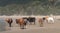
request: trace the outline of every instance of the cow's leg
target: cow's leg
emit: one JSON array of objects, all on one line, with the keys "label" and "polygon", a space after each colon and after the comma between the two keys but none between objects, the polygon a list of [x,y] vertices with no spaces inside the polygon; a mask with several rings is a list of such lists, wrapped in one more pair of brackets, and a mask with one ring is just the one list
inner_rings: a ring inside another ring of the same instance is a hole
[{"label": "cow's leg", "polygon": [[51,21],[54,23],[54,20]]},{"label": "cow's leg", "polygon": [[48,24],[51,24],[52,22],[52,20],[48,20]]},{"label": "cow's leg", "polygon": [[22,28],[20,23],[20,30]]},{"label": "cow's leg", "polygon": [[40,27],[43,27],[43,22],[40,22]]},{"label": "cow's leg", "polygon": [[20,23],[20,28],[22,28],[21,25]]},{"label": "cow's leg", "polygon": [[21,29],[24,29],[24,25],[23,24]]},{"label": "cow's leg", "polygon": [[24,27],[27,28],[27,25],[26,27],[27,23],[24,23]]},{"label": "cow's leg", "polygon": [[9,23],[9,27],[11,27],[11,23]]},{"label": "cow's leg", "polygon": [[35,22],[34,23],[35,25]]},{"label": "cow's leg", "polygon": [[54,22],[54,20],[51,20],[52,25]]},{"label": "cow's leg", "polygon": [[30,22],[30,24],[31,26],[32,22]]},{"label": "cow's leg", "polygon": [[47,23],[50,23],[48,22],[50,21],[46,20]]},{"label": "cow's leg", "polygon": [[23,29],[24,29],[24,25],[20,25],[20,28]]}]

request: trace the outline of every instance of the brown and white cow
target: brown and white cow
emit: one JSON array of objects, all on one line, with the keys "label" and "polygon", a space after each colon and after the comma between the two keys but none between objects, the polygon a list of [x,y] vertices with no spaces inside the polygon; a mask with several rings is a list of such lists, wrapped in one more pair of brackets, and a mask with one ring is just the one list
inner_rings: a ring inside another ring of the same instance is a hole
[{"label": "brown and white cow", "polygon": [[24,19],[22,18],[18,18],[20,19],[16,19],[16,23],[20,25],[21,29],[24,29],[26,27],[26,23]]},{"label": "brown and white cow", "polygon": [[54,23],[54,17],[46,16],[44,17],[47,23]]},{"label": "brown and white cow", "polygon": [[6,18],[5,20],[9,25],[10,28],[13,21],[12,18]]}]

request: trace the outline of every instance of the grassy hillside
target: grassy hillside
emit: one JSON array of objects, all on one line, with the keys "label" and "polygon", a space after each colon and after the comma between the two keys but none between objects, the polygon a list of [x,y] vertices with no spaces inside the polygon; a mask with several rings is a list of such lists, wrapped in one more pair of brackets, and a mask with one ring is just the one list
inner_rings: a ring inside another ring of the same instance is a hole
[{"label": "grassy hillside", "polygon": [[36,15],[48,15],[49,14],[60,15],[60,1],[58,0],[51,1],[49,0],[0,0],[0,15],[15,15],[13,14],[22,15],[33,15],[31,14]]}]

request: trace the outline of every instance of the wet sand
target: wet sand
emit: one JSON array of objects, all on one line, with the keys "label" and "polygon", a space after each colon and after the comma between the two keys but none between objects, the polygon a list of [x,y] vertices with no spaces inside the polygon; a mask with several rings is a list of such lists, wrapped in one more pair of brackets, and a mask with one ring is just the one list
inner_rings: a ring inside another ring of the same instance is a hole
[{"label": "wet sand", "polygon": [[[55,23],[53,24],[49,24],[45,22],[44,23],[44,27],[40,27],[37,21],[36,24],[37,25],[27,25],[27,28],[25,29],[20,29],[20,28],[15,22],[13,23],[11,28],[7,26],[6,25],[6,29],[9,31],[5,31],[1,32],[0,33],[60,33],[60,19],[59,21],[60,17],[60,16],[55,16]],[[5,17],[4,16],[4,18],[5,18]],[[15,17],[14,16],[14,18],[15,18]],[[13,26],[13,24],[14,24],[14,25]]]}]

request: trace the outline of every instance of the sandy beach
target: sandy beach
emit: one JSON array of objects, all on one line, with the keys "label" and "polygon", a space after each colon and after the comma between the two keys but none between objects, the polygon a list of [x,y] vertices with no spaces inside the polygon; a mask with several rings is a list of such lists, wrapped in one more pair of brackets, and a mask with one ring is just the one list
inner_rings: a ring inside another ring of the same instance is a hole
[{"label": "sandy beach", "polygon": [[[20,29],[20,28],[15,22],[11,25],[14,27],[11,27],[11,28],[7,26],[7,28],[6,26],[7,31],[0,32],[1,33],[60,33],[60,25],[59,27],[60,23],[60,19],[59,21],[60,17],[60,16],[55,16],[55,23],[53,24],[49,24],[45,22],[44,23],[44,27],[40,27],[37,21],[36,24],[37,25],[27,25],[27,28],[25,29]],[[4,18],[8,17],[13,18],[17,18],[18,17],[18,18],[23,16],[1,16],[0,17],[0,18]],[[39,17],[39,16],[38,15],[38,17]],[[40,15],[40,17],[41,17],[41,16]],[[13,24],[14,24],[14,25],[13,26]]]}]

